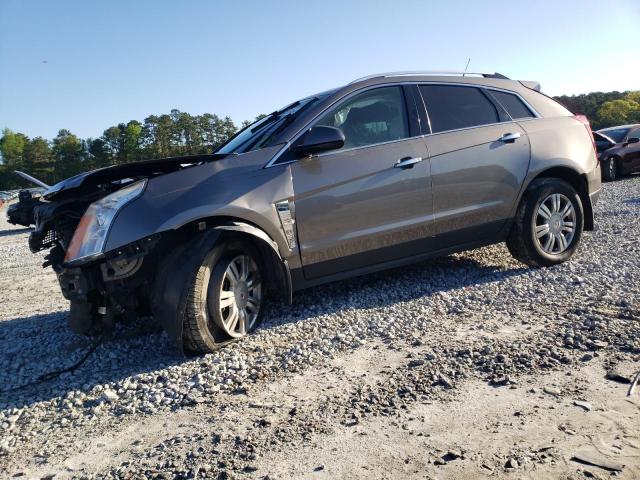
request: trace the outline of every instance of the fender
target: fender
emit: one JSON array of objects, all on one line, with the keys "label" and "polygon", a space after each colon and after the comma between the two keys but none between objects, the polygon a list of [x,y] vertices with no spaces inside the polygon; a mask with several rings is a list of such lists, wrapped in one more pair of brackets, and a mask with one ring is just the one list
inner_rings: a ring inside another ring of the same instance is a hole
[{"label": "fender", "polygon": [[212,229],[201,234],[191,240],[180,245],[171,251],[171,257],[165,260],[160,266],[153,289],[152,308],[154,316],[159,322],[168,335],[171,341],[176,342],[180,349],[182,349],[183,320],[186,310],[191,274],[202,262],[210,249],[219,239],[222,234],[220,230]]}]

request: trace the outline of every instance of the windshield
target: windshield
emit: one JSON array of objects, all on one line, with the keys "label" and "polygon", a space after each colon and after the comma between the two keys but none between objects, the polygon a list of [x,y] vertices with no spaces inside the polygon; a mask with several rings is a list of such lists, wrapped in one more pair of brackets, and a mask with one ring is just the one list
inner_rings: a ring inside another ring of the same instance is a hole
[{"label": "windshield", "polygon": [[220,147],[215,153],[220,154],[238,154],[266,147],[271,146],[274,139],[287,126],[302,112],[318,101],[319,97],[310,97],[295,102],[280,110],[274,112],[248,126],[239,132],[227,142]]},{"label": "windshield", "polygon": [[624,139],[630,129],[628,128],[617,128],[615,129],[601,130],[600,132],[608,137],[617,143],[621,143]]}]

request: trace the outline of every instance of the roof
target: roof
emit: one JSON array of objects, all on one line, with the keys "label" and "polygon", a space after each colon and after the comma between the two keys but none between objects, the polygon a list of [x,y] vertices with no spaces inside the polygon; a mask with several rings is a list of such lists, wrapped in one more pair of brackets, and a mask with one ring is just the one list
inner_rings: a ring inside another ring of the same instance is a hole
[{"label": "roof", "polygon": [[409,71],[391,72],[374,74],[359,78],[349,83],[356,83],[367,80],[384,77],[384,78],[393,77],[405,77],[409,76],[413,77],[420,76],[454,76],[467,77],[465,76],[473,77],[496,78],[508,80],[509,78],[499,73],[460,72],[458,71]]}]

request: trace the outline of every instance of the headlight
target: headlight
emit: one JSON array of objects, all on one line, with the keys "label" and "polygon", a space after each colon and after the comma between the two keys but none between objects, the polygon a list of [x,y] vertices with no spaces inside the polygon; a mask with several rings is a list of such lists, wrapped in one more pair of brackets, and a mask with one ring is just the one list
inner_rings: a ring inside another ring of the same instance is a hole
[{"label": "headlight", "polygon": [[65,255],[65,263],[84,261],[101,256],[110,227],[118,211],[127,204],[142,194],[146,184],[146,179],[131,184],[91,204],[82,217],[75,231]]}]

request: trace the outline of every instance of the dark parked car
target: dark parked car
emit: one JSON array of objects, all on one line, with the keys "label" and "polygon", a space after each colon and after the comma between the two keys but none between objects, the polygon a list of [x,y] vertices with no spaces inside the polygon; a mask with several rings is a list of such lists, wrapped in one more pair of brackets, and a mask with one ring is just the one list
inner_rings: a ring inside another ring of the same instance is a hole
[{"label": "dark parked car", "polygon": [[30,175],[20,171],[14,172],[23,179],[38,186],[37,188],[33,188],[23,189],[14,193],[14,198],[18,198],[18,202],[10,206],[7,212],[7,219],[9,223],[29,227],[35,223],[35,207],[41,203],[40,198],[45,191],[50,188],[47,184]]},{"label": "dark parked car", "polygon": [[593,207],[601,190],[601,174],[588,122],[539,92],[539,83],[514,81],[498,74],[454,74],[397,73],[375,75],[292,103],[240,131],[213,154],[156,160],[120,165],[78,175],[49,188],[34,211],[36,227],[29,240],[31,251],[50,249],[45,261],[56,271],[62,292],[71,302],[70,324],[75,331],[90,332],[108,326],[118,317],[153,313],[174,340],[191,351],[208,352],[251,331],[259,322],[267,295],[291,301],[294,291],[327,282],[402,265],[435,256],[505,241],[513,256],[531,266],[551,266],[568,260],[578,247],[583,231],[594,229]]},{"label": "dark parked car", "polygon": [[35,224],[34,213],[34,208],[40,204],[40,198],[42,193],[42,189],[23,189],[17,194],[18,202],[10,206],[7,211],[7,218],[8,222],[17,225],[21,225],[29,227]]},{"label": "dark parked car", "polygon": [[635,172],[640,172],[640,124],[634,124],[607,128],[594,132],[598,153],[601,165],[603,180],[610,181]]}]

